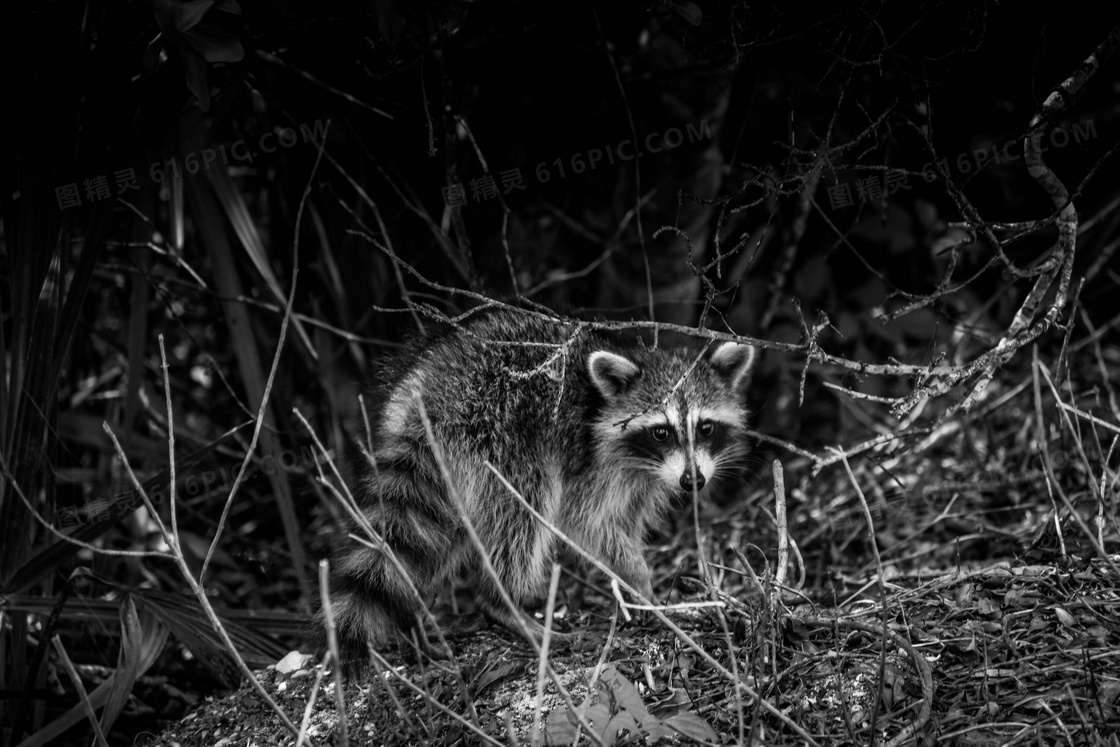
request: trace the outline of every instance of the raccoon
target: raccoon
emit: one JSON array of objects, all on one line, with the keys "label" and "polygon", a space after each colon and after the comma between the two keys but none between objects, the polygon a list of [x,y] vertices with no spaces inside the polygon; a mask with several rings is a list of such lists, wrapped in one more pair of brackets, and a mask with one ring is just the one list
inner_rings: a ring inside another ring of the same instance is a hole
[{"label": "raccoon", "polygon": [[[489,461],[535,510],[647,598],[652,596],[651,573],[643,556],[644,538],[674,499],[696,494],[716,478],[736,472],[746,454],[744,390],[757,351],[730,341],[702,348],[649,349],[539,314],[503,310],[479,314],[472,320],[413,346],[375,391],[369,438],[358,461],[355,499],[375,531],[394,550],[398,566],[379,549],[356,543],[335,558],[331,582],[333,618],[347,658],[366,658],[367,643],[377,648],[419,625],[420,599],[457,572],[469,573],[481,608],[492,618],[517,631],[518,621],[503,603],[491,576],[486,572],[461,518],[465,513],[482,541],[498,578],[517,605],[539,601],[547,588],[551,564],[564,547],[484,464]],[[539,622],[520,616],[535,636],[543,632]]]}]

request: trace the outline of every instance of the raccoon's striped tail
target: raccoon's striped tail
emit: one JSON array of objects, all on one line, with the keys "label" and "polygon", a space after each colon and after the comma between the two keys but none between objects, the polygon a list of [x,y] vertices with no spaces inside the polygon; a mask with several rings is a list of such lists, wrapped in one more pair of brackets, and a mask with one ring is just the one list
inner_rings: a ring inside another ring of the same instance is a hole
[{"label": "raccoon's striped tail", "polygon": [[[405,653],[413,649],[411,633],[416,632],[416,643],[424,654],[433,659],[447,659],[449,654],[431,645],[416,614],[416,605],[409,599],[398,596],[385,590],[347,584],[345,578],[339,580],[339,589],[331,596],[331,610],[344,671],[351,674],[370,662],[369,647],[383,655],[397,646]],[[325,616],[320,611],[318,621],[321,632],[320,650],[326,650]]]},{"label": "raccoon's striped tail", "polygon": [[[411,616],[394,604],[385,604],[388,600],[380,599],[381,595],[366,589],[343,589],[332,593],[331,607],[341,658],[346,662],[356,661],[360,663],[369,660],[368,647],[372,645],[377,650],[383,650],[395,641],[399,630],[406,629],[412,624]],[[325,626],[325,617],[320,612],[320,623]]]}]

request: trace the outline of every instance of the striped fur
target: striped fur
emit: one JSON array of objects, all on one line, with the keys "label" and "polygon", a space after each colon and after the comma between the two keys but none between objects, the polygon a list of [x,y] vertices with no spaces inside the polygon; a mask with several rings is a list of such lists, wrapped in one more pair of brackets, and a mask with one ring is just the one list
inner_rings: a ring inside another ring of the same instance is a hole
[{"label": "striped fur", "polygon": [[[743,388],[755,356],[754,348],[728,343],[701,349],[648,349],[557,321],[502,310],[483,314],[462,326],[424,340],[384,373],[373,397],[371,451],[359,460],[356,496],[367,520],[392,548],[407,577],[381,550],[357,544],[344,548],[333,564],[333,614],[347,655],[363,659],[367,643],[379,648],[416,624],[420,600],[460,571],[469,574],[480,602],[497,620],[514,625],[463,526],[460,511],[465,512],[488,552],[500,581],[518,605],[538,600],[545,594],[550,565],[562,548],[552,533],[536,521],[484,465],[487,460],[546,518],[648,597],[652,593],[650,572],[643,555],[644,537],[675,497],[690,494],[693,484],[735,471],[745,453]],[[427,439],[420,402],[429,420],[448,481]],[[525,620],[539,634],[539,624]]]}]

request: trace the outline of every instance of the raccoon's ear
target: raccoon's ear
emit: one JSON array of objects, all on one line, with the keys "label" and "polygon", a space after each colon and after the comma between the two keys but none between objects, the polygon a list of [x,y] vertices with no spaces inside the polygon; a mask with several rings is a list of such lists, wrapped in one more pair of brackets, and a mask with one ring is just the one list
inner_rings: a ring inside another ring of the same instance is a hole
[{"label": "raccoon's ear", "polygon": [[626,357],[608,351],[601,350],[593,352],[589,357],[587,365],[589,374],[594,385],[607,400],[626,392],[640,373],[639,367]]},{"label": "raccoon's ear", "polygon": [[749,345],[726,341],[715,347],[709,355],[709,363],[718,374],[725,378],[733,388],[739,388],[745,381],[758,356],[757,349]]}]

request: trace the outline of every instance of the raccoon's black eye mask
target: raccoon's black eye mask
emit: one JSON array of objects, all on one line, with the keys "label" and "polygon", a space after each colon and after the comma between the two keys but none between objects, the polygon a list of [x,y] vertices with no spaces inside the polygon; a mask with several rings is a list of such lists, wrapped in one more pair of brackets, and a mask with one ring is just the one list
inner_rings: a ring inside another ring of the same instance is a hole
[{"label": "raccoon's black eye mask", "polygon": [[[676,441],[675,432],[668,424],[656,424],[645,430],[653,440],[659,443],[663,443],[671,440]],[[707,440],[713,437],[717,432],[717,425],[713,420],[706,419],[699,422],[696,427],[695,434],[698,439],[703,439]]]}]

